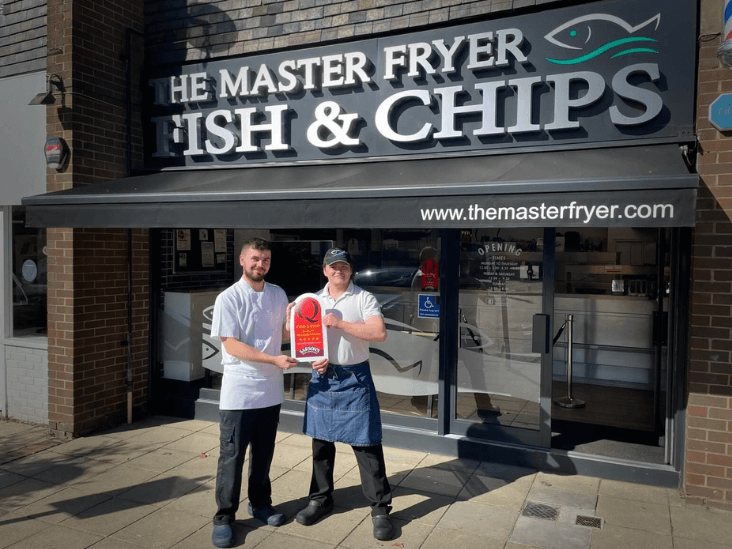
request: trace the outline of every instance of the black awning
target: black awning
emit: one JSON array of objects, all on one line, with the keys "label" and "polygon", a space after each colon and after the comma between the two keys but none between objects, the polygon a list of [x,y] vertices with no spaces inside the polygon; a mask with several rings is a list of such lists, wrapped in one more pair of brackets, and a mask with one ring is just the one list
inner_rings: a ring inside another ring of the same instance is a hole
[{"label": "black awning", "polygon": [[83,228],[103,227],[300,228],[307,227],[332,228],[399,228],[503,226],[694,226],[698,174],[690,173],[676,144],[651,146],[544,152],[490,156],[469,156],[375,162],[170,171],[103,182],[88,186],[24,198],[22,203],[28,207],[27,222],[29,226]]}]

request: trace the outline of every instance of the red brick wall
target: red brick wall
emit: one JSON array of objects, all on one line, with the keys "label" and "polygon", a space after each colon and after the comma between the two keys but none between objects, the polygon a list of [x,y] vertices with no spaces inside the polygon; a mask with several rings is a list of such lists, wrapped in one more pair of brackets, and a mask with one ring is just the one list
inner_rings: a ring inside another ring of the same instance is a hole
[{"label": "red brick wall", "polygon": [[732,70],[724,67],[716,60],[716,49],[721,43],[719,34],[722,23],[722,2],[703,0],[701,4],[700,47],[699,52],[697,133],[700,145],[698,168],[702,181],[697,204],[697,223],[694,233],[692,255],[692,282],[685,466],[682,491],[688,500],[712,506],[732,509],[732,222],[732,132],[718,132],[708,121],[708,107],[721,93],[732,93]]},{"label": "red brick wall", "polygon": [[[125,420],[127,411],[128,263],[127,231],[123,229],[93,229],[75,230],[59,228],[48,230],[49,390],[49,421],[53,430],[76,436]],[[133,108],[129,118],[127,104],[126,54],[129,35],[133,48],[132,66],[137,70],[143,66],[140,38],[125,29],[143,30],[143,0],[120,2],[109,0],[49,0],[48,5],[48,72],[58,74],[63,82],[63,93],[57,95],[55,104],[47,108],[47,134],[65,138],[71,149],[71,160],[62,170],[48,170],[48,191],[55,191],[126,176],[128,171],[127,130],[130,119],[133,137],[132,166],[140,165],[141,153],[139,74],[133,71],[131,93]],[[134,230],[132,244],[132,353],[134,406],[138,413],[147,403],[149,286],[148,273],[148,231]]]}]

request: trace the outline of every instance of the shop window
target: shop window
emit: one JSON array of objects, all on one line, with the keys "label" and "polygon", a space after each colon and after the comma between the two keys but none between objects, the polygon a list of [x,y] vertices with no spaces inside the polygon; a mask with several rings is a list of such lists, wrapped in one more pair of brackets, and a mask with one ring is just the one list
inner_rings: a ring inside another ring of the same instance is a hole
[{"label": "shop window", "polygon": [[[356,284],[374,294],[381,305],[388,333],[387,341],[371,344],[370,362],[383,413],[421,417],[436,417],[439,374],[439,288],[440,250],[439,231],[431,230],[345,230],[235,231],[235,250],[250,236],[260,236],[270,241],[273,252],[272,266],[266,280],[282,287],[291,301],[304,292],[316,292],[327,282],[322,274],[322,258],[328,248],[336,246],[349,250],[354,264],[353,280]],[[288,400],[305,401],[311,369],[305,364],[287,372],[285,379],[285,392]],[[209,350],[204,354],[204,366],[210,370],[210,387],[219,388],[220,356]],[[219,344],[215,341],[204,341],[210,349]],[[241,271],[237,270],[235,278],[241,277]]]},{"label": "shop window", "polygon": [[12,290],[12,337],[46,334],[47,330],[47,272],[46,229],[25,227],[26,216],[25,207],[12,207],[12,272],[10,278]]}]

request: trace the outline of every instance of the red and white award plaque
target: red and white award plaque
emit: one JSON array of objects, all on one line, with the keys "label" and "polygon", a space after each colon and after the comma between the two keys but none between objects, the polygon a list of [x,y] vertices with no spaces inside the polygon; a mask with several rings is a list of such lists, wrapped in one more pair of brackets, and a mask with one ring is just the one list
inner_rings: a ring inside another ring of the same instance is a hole
[{"label": "red and white award plaque", "polygon": [[327,331],[323,324],[324,309],[322,301],[315,294],[307,293],[298,297],[295,302],[295,306],[291,309],[290,327],[291,331],[290,344],[292,357],[299,361],[311,362],[317,360],[328,358]]}]

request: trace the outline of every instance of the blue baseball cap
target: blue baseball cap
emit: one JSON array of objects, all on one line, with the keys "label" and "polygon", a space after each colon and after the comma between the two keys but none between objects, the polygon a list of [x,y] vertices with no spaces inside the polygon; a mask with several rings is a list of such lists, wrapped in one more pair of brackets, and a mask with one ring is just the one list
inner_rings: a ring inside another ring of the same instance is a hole
[{"label": "blue baseball cap", "polygon": [[331,248],[325,253],[323,261],[323,265],[332,265],[339,262],[348,263],[346,264],[352,265],[351,259],[349,254],[345,250],[338,248]]}]

